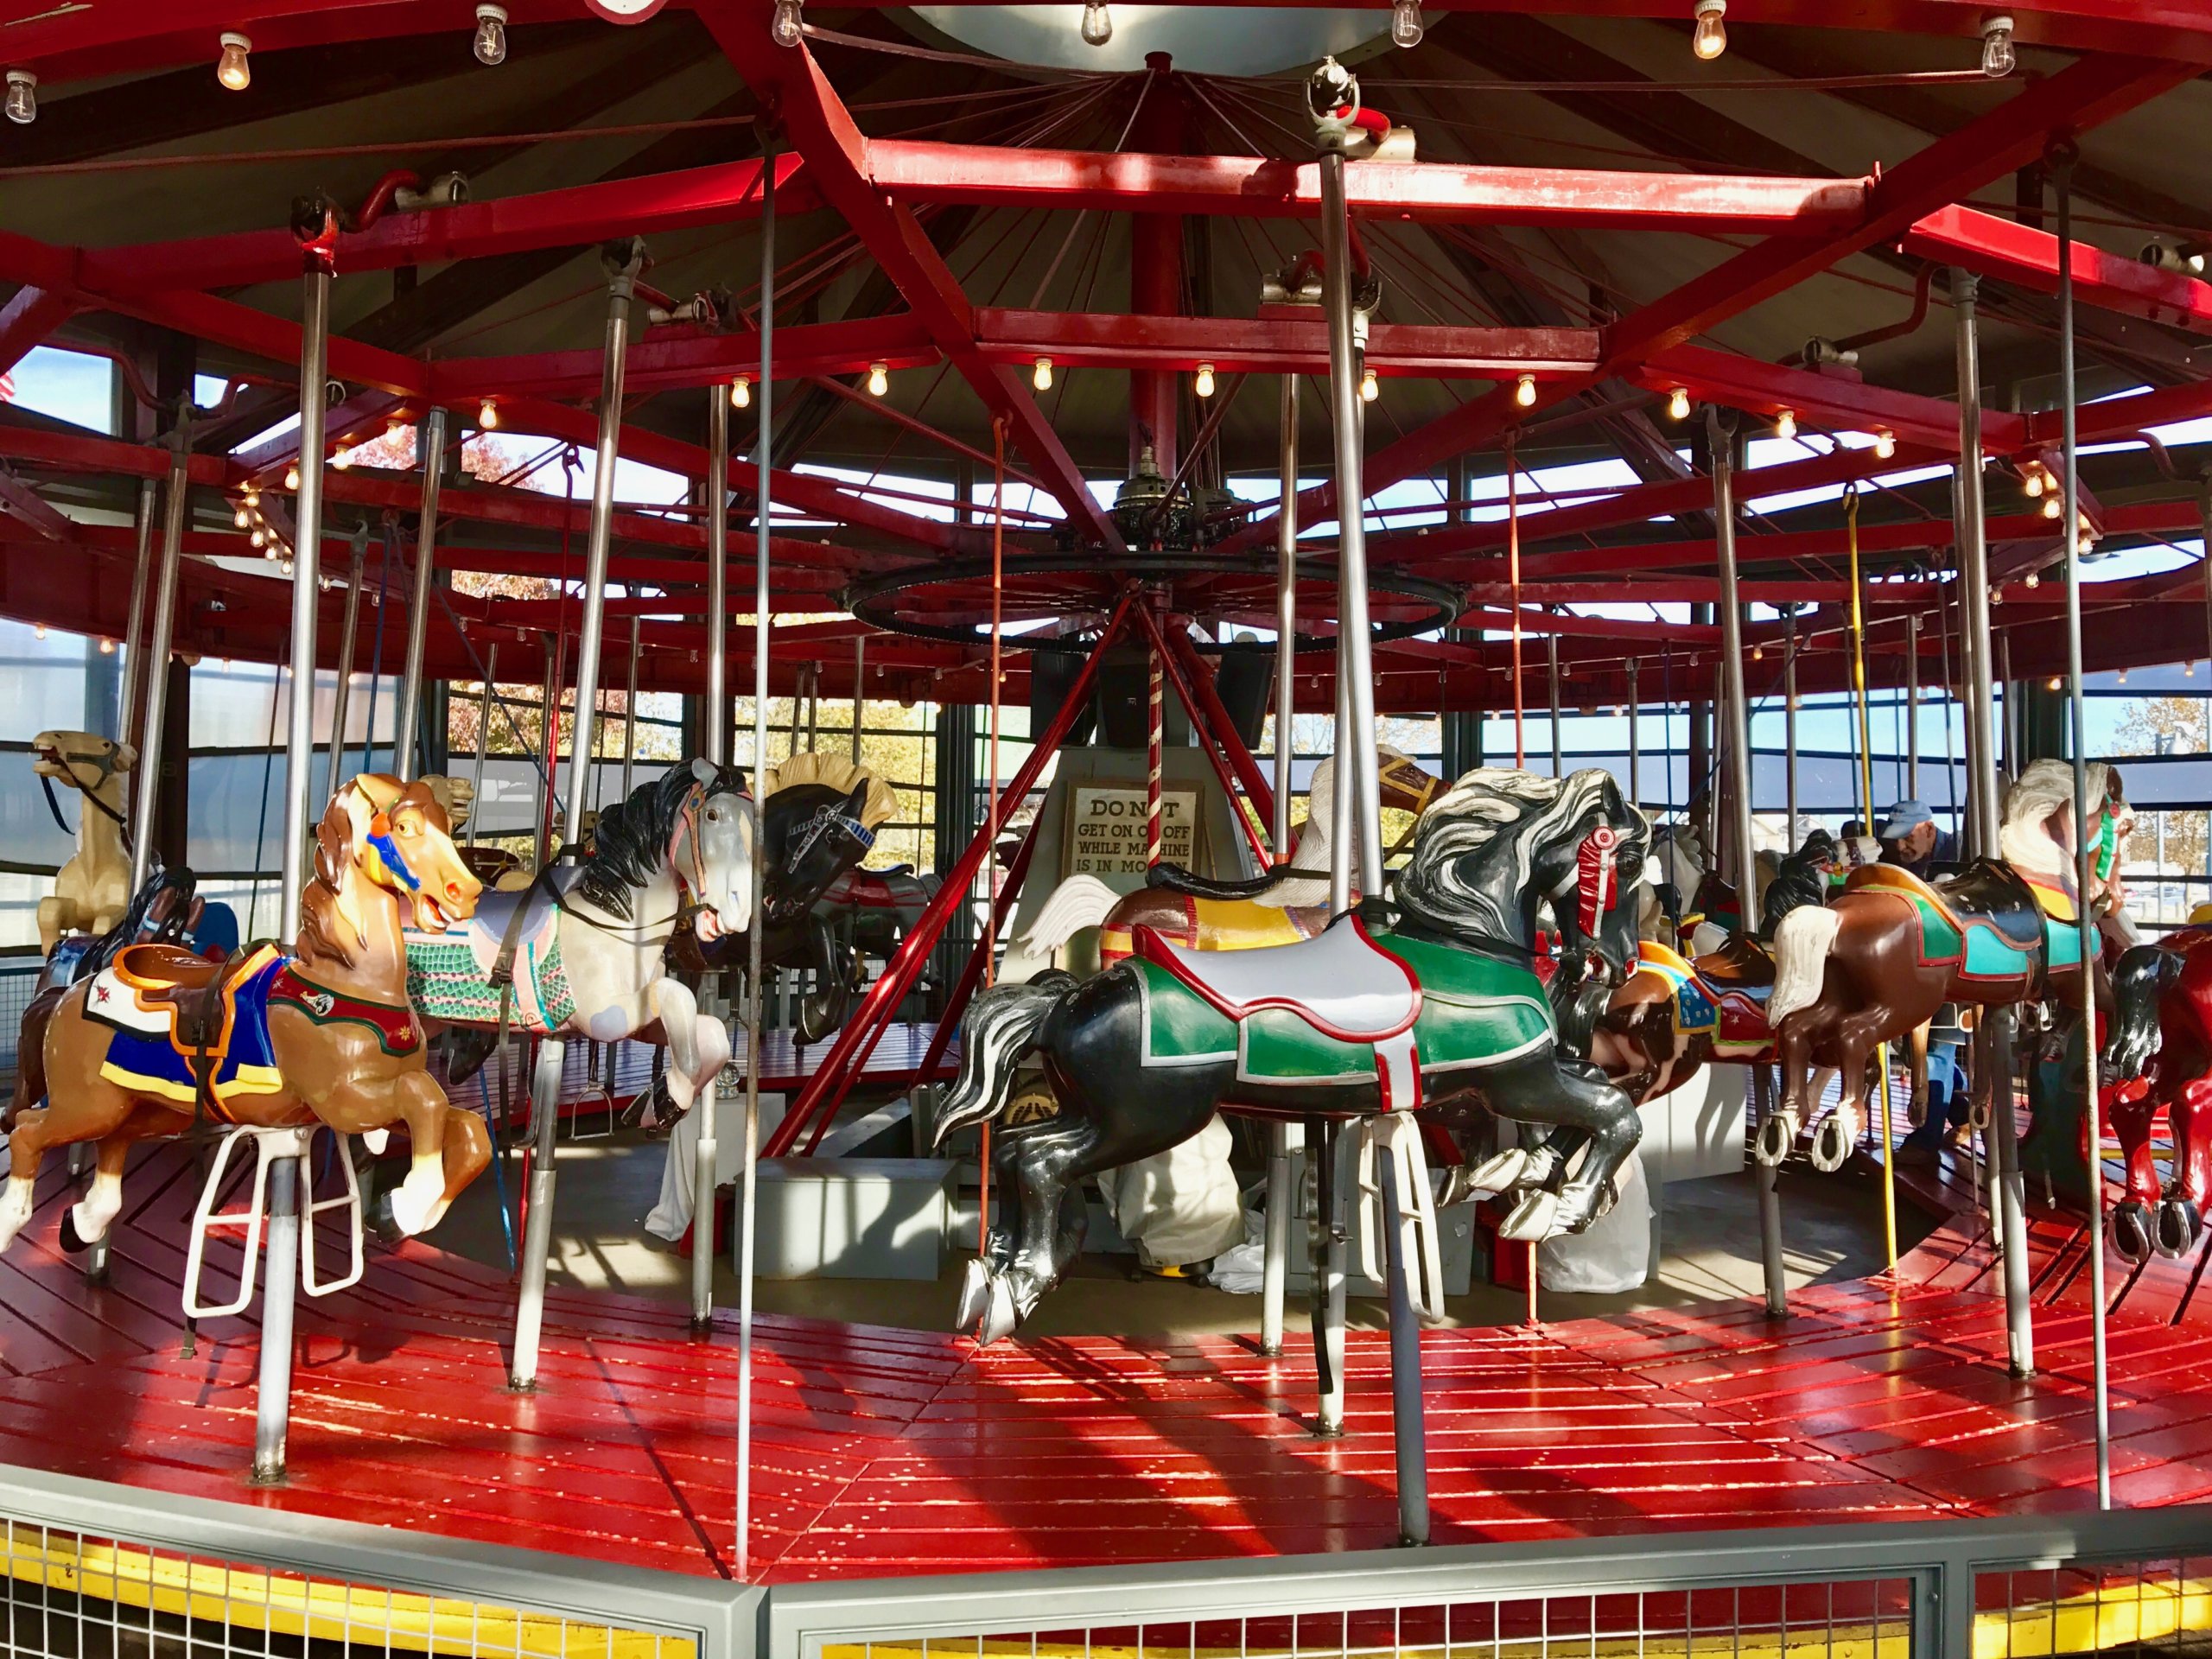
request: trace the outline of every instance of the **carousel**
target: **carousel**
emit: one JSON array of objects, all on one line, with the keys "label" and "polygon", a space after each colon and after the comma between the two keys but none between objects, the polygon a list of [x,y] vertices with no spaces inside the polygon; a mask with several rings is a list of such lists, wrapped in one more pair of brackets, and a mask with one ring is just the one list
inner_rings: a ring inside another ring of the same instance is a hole
[{"label": "carousel", "polygon": [[[86,729],[0,721],[25,965],[0,1201],[0,1462],[140,1488],[747,1583],[2153,1505],[2212,1496],[2212,920],[2158,925],[2129,891],[2144,836],[2196,801],[2177,768],[2120,753],[2095,700],[2130,671],[2212,662],[2212,388],[2204,128],[2212,20],[2186,6],[1497,0],[1422,9],[1066,6],[192,2],[39,10],[0,29],[10,121],[0,156],[0,626],[84,639]],[[1256,1294],[1237,1333],[1049,1324],[1130,1251],[1158,1284],[1242,1252]],[[1726,1195],[1734,1291],[1651,1298],[1661,1189],[1694,1177]],[[585,1288],[594,1239],[620,1232],[677,1275],[661,1296]],[[260,675],[255,742],[211,742],[221,665]],[[1849,1194],[1866,1274],[1821,1270],[1821,1182]],[[659,1183],[651,1213],[578,1220],[617,1162]],[[48,391],[92,365],[97,409]]]}]

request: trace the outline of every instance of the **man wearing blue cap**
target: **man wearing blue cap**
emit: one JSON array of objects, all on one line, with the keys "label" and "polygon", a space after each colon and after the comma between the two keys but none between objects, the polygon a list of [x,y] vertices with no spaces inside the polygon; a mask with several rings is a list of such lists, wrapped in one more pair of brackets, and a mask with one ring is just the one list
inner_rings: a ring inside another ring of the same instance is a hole
[{"label": "man wearing blue cap", "polygon": [[1883,846],[1882,862],[1906,868],[1925,879],[1942,853],[1942,836],[1930,808],[1917,799],[1905,799],[1891,807],[1875,831]]},{"label": "man wearing blue cap", "polygon": [[[1928,1054],[1929,1098],[1923,1102],[1923,1123],[1904,1139],[1899,1154],[1910,1160],[1925,1160],[1966,1131],[1967,1102],[1958,1063],[1959,1042],[1955,1007],[1946,1004],[1931,1032]],[[1901,867],[1926,880],[1949,850],[1928,805],[1916,799],[1904,799],[1891,806],[1878,825],[1883,863]]]}]

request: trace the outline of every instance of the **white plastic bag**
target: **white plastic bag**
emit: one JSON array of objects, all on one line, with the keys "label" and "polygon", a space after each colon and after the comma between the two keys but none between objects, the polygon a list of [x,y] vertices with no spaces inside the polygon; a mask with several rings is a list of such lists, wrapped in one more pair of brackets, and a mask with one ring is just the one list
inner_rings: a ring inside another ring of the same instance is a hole
[{"label": "white plastic bag", "polygon": [[1649,1276],[1652,1205],[1640,1155],[1632,1152],[1617,1176],[1620,1196],[1611,1210],[1579,1235],[1563,1235],[1541,1242],[1536,1253],[1540,1283],[1545,1290],[1568,1293],[1615,1294],[1640,1288]]}]

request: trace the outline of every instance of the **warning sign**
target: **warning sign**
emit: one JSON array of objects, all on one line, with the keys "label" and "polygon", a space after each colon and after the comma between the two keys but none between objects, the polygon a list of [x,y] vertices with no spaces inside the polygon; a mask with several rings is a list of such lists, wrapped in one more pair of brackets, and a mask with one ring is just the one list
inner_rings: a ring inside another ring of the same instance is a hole
[{"label": "warning sign", "polygon": [[[1146,868],[1147,793],[1145,790],[1077,785],[1072,791],[1065,874],[1141,874]],[[1193,791],[1162,791],[1162,860],[1188,867],[1193,863],[1198,797]]]}]

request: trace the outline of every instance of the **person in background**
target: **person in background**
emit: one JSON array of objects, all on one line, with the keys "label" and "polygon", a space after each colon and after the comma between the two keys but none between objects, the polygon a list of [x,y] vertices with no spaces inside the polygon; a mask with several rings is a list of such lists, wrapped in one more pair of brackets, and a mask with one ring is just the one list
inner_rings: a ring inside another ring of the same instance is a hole
[{"label": "person in background", "polygon": [[[1930,1160],[1948,1146],[1961,1146],[1968,1140],[1967,1121],[1970,1108],[1960,1062],[1962,1043],[1956,1007],[1947,1003],[1932,1023],[1928,1046],[1929,1099],[1923,1103],[1923,1122],[1903,1140],[1899,1155],[1914,1161]],[[1955,857],[1927,804],[1913,798],[1897,802],[1884,817],[1876,832],[1882,846],[1881,863],[1901,867],[1926,880]]]},{"label": "person in background", "polygon": [[1883,846],[1881,862],[1908,869],[1915,874],[1926,879],[1938,862],[1948,862],[1945,840],[1929,806],[1915,798],[1897,802],[1883,817],[1875,833]]}]

